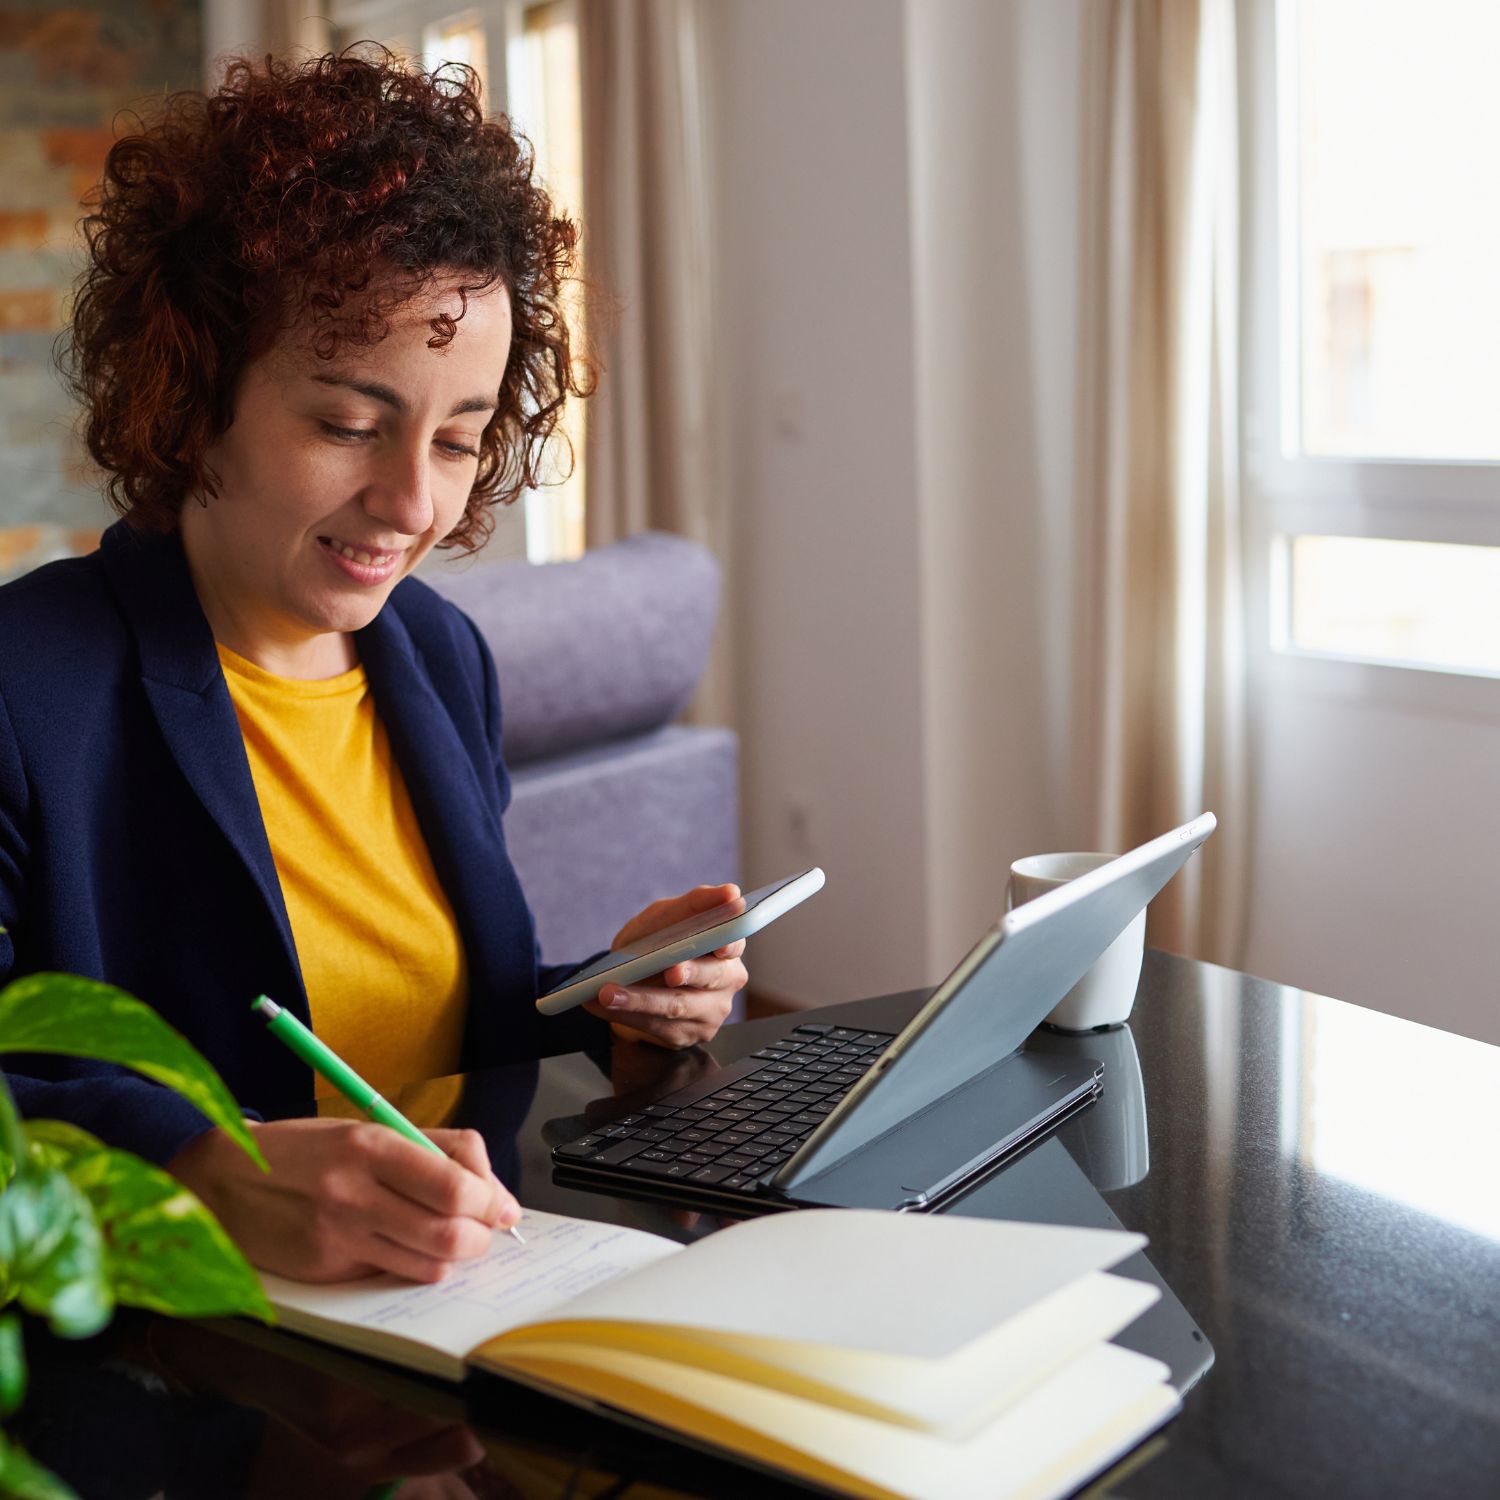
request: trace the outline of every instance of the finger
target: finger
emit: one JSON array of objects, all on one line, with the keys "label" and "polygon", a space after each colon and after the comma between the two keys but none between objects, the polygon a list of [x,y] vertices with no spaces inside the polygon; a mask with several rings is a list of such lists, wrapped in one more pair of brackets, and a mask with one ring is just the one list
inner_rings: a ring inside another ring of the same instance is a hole
[{"label": "finger", "polygon": [[610,1019],[643,1026],[650,1019],[676,1022],[708,1022],[716,1026],[728,1012],[733,994],[731,990],[637,986],[624,990],[612,987],[612,998],[606,1000],[606,1012]]},{"label": "finger", "polygon": [[738,884],[728,884],[699,886],[677,897],[667,898],[654,902],[624,926],[616,936],[613,946],[620,947],[667,926],[733,901],[741,894]]},{"label": "finger", "polygon": [[364,1248],[364,1257],[375,1270],[396,1276],[408,1281],[431,1284],[443,1280],[452,1268],[452,1263],[435,1257],[424,1255],[373,1233]]},{"label": "finger", "polygon": [[[445,1217],[466,1217],[487,1222],[495,1199],[495,1181],[487,1166],[482,1176],[446,1155],[428,1151],[385,1127],[374,1125],[367,1127],[373,1139],[364,1136],[366,1126],[355,1127],[361,1137],[358,1144],[368,1155],[374,1177],[380,1184],[425,1209]],[[449,1131],[446,1136],[478,1133]],[[474,1146],[465,1147],[472,1159]],[[477,1148],[483,1152],[482,1140]]]},{"label": "finger", "polygon": [[518,1202],[493,1171],[483,1136],[478,1131],[463,1129],[434,1129],[426,1132],[450,1158],[490,1185],[493,1191],[489,1209],[485,1214],[478,1215],[483,1221],[504,1228],[514,1223],[521,1217],[521,1208]]},{"label": "finger", "polygon": [[490,1226],[470,1216],[452,1216],[432,1212],[393,1192],[381,1191],[363,1225],[368,1233],[417,1256],[447,1266],[482,1255],[490,1248],[493,1232]]},{"label": "finger", "polygon": [[659,975],[641,982],[641,987],[648,988],[688,987],[701,989],[740,988],[746,981],[749,975],[744,965],[738,958],[726,959],[704,957],[673,964]]},{"label": "finger", "polygon": [[720,958],[740,958],[746,950],[746,939],[741,939],[714,951],[714,956]]}]

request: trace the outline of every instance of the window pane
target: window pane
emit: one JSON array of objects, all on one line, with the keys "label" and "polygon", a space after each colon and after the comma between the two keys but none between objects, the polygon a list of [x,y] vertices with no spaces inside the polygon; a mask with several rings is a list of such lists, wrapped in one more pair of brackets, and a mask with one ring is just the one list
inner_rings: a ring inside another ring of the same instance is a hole
[{"label": "window pane", "polygon": [[1351,537],[1303,535],[1291,539],[1290,637],[1294,647],[1371,659],[1500,673],[1500,548]]},{"label": "window pane", "polygon": [[482,17],[477,10],[469,10],[448,17],[423,29],[423,67],[429,71],[435,71],[446,63],[463,64],[473,69],[478,76],[487,113],[491,107],[488,64],[485,30]]},{"label": "window pane", "polygon": [[1500,53],[1500,5],[1488,0],[1301,0],[1296,9],[1297,74],[1291,143],[1296,154],[1296,260],[1300,276],[1301,449],[1311,455],[1500,460],[1500,195],[1491,190],[1495,141],[1500,139],[1500,94],[1493,82],[1494,60]]},{"label": "window pane", "polygon": [[[527,6],[520,35],[513,43],[506,64],[511,117],[535,146],[537,167],[557,207],[572,218],[583,218],[582,128],[578,33],[574,8],[563,0]],[[581,556],[584,550],[585,473],[583,460],[586,414],[584,402],[568,402],[552,446],[553,481],[525,495],[528,554],[533,561],[556,561]],[[583,300],[576,282],[565,290],[565,312],[576,351],[585,347],[586,333]]]}]

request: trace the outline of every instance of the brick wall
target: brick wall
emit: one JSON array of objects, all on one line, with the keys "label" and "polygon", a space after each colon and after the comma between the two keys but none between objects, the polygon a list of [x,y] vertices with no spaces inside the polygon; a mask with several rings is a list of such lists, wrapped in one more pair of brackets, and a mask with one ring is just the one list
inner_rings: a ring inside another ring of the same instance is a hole
[{"label": "brick wall", "polygon": [[200,0],[36,0],[16,6],[0,0],[0,579],[51,553],[87,544],[87,532],[108,522],[95,479],[73,428],[74,411],[52,367],[52,343],[65,322],[71,285],[79,266],[81,198],[98,180],[117,114],[161,91],[200,85]]}]

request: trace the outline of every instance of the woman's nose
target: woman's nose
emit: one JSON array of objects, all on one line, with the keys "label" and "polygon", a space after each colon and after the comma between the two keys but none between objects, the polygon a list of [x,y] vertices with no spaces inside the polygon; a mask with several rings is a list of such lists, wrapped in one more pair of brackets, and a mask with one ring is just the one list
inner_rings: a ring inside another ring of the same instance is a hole
[{"label": "woman's nose", "polygon": [[425,446],[401,444],[392,446],[379,473],[366,493],[365,506],[367,512],[404,536],[421,536],[432,527],[434,516],[431,486],[432,477],[430,456]]}]

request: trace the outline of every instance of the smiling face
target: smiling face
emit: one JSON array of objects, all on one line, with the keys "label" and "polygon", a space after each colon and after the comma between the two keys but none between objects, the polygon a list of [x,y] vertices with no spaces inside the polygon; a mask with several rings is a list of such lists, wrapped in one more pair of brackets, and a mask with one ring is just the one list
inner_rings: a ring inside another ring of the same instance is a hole
[{"label": "smiling face", "polygon": [[[478,468],[478,441],[495,409],[512,333],[509,300],[502,287],[469,297],[463,317],[453,281],[404,305],[383,340],[366,348],[345,344],[332,362],[320,359],[294,331],[248,367],[236,395],[233,423],[207,454],[221,480],[220,493],[203,507],[191,499],[181,508],[180,529],[194,584],[216,640],[268,671],[293,678],[336,676],[357,660],[349,633],[370,624],[393,589],[462,518]],[[457,319],[456,334],[444,348],[428,348],[432,318],[445,310]]]}]

